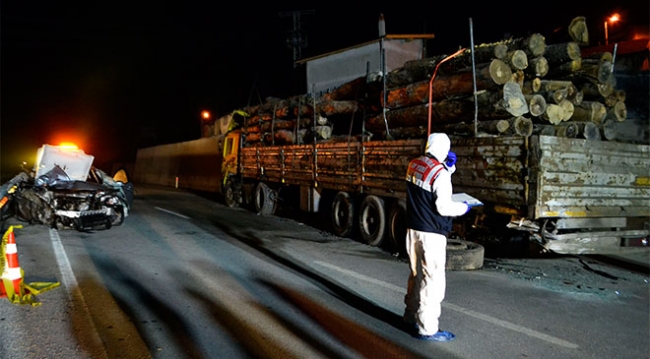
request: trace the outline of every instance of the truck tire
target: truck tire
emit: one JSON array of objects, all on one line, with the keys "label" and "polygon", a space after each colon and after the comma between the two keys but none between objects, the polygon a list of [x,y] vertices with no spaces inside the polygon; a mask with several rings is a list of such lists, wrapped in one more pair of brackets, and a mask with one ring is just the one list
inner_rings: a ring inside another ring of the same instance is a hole
[{"label": "truck tire", "polygon": [[242,197],[241,188],[235,179],[229,178],[224,187],[224,199],[227,206],[231,208],[235,208],[239,207],[239,206],[242,201]]},{"label": "truck tire", "polygon": [[258,214],[263,215],[271,215],[275,212],[276,202],[276,193],[263,182],[259,182],[255,190],[255,208]]},{"label": "truck tire", "polygon": [[401,256],[406,256],[406,252],[405,241],[407,230],[406,203],[406,199],[400,199],[393,202],[390,208],[388,218],[388,237],[389,241],[388,246],[390,250],[396,252]]},{"label": "truck tire", "polygon": [[384,206],[384,200],[377,196],[371,195],[367,195],[362,201],[360,206],[358,219],[359,221],[359,228],[364,242],[373,246],[380,246],[384,239],[386,232],[387,224],[387,219]]},{"label": "truck tire", "polygon": [[450,238],[447,240],[446,255],[446,270],[473,270],[482,268],[484,260],[484,248],[482,245],[472,242],[459,239],[454,239]]},{"label": "truck tire", "polygon": [[355,230],[355,221],[356,207],[352,198],[348,192],[338,192],[332,201],[331,212],[331,221],[332,231],[337,235],[343,237],[351,237]]}]

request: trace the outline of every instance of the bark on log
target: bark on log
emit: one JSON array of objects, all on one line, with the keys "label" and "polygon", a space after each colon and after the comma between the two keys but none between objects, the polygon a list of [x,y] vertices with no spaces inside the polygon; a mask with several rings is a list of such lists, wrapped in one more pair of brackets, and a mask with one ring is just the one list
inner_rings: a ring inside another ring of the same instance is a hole
[{"label": "bark on log", "polygon": [[289,130],[293,131],[296,127],[296,123],[300,125],[298,129],[310,127],[312,122],[310,118],[304,118],[299,121],[297,120],[281,120],[269,121],[263,122],[260,128],[260,131],[265,132],[269,131],[284,130]]},{"label": "bark on log", "polygon": [[605,61],[613,62],[613,55],[612,53],[608,51],[603,51],[605,52],[594,53],[587,56],[582,56],[584,62],[585,61],[586,62],[595,61],[599,63]]},{"label": "bark on log", "polygon": [[610,84],[606,83],[598,83],[596,80],[592,79],[590,80],[584,81],[580,87],[580,89],[583,93],[583,100],[601,100],[605,98],[614,92],[614,88]]},{"label": "bark on log", "polygon": [[248,145],[249,144],[256,143],[260,142],[261,138],[261,133],[259,132],[255,132],[247,134],[246,133],[245,140]]},{"label": "bark on log", "polygon": [[327,93],[322,96],[322,100],[327,101],[336,101],[355,100],[362,97],[365,91],[366,83],[366,77],[362,76],[350,81]]},{"label": "bark on log", "polygon": [[527,101],[530,114],[535,117],[541,116],[545,112],[547,105],[545,98],[540,94],[535,94],[531,95],[525,95]]},{"label": "bark on log", "polygon": [[298,118],[299,117],[301,118],[306,117],[310,117],[314,114],[312,102],[308,102],[310,103],[302,103],[295,107],[294,110],[294,117]]},{"label": "bark on log", "polygon": [[261,126],[257,125],[253,126],[246,126],[242,128],[242,132],[245,134],[254,133],[260,133],[261,131]]},{"label": "bark on log", "polygon": [[[432,85],[432,101],[437,101],[447,98],[457,96],[464,96],[473,94],[473,75],[471,70],[465,70],[453,74],[443,75],[437,75]],[[429,80],[410,84],[404,87],[389,90],[387,95],[386,108],[395,109],[429,102]],[[509,66],[500,60],[494,60],[489,64],[485,64],[477,67],[476,80],[477,90],[490,90],[498,88],[507,81],[504,78],[510,79],[511,73]]]},{"label": "bark on log", "polygon": [[[409,83],[421,81],[431,77],[437,65],[449,55],[440,55],[423,59],[407,61],[403,67],[392,72],[387,77],[387,87],[391,88],[404,86]],[[483,44],[474,46],[474,62],[477,66],[480,64],[489,63],[495,59],[504,59],[507,52],[507,45],[503,42]],[[445,62],[439,69],[439,74],[446,74],[472,67],[472,54],[469,48]]]},{"label": "bark on log", "polygon": [[[474,62],[477,66],[480,64],[489,63],[495,59],[506,60],[507,46],[503,41],[498,43],[493,43],[476,45],[474,48]],[[472,68],[472,54],[470,49],[465,49],[463,52],[448,60],[439,69],[439,73],[447,73],[469,68]]]},{"label": "bark on log", "polygon": [[559,64],[553,66],[549,65],[549,71],[546,77],[556,78],[560,78],[573,76],[580,70],[582,61],[583,60],[579,59],[574,60]]},{"label": "bark on log", "polygon": [[[497,135],[502,134],[507,132],[510,126],[509,120],[504,119],[497,120],[477,121],[476,126],[476,132]],[[456,135],[473,136],[475,133],[475,127],[474,123],[462,122],[451,124],[445,126],[445,131]]]},{"label": "bark on log", "polygon": [[[387,135],[385,131],[381,132],[382,138],[403,139],[423,138],[426,137],[427,131],[427,127],[419,126],[414,127],[406,127],[394,128],[390,130],[390,136]],[[444,128],[438,127],[439,130],[444,131]],[[434,129],[437,127],[431,127]]]},{"label": "bark on log", "polygon": [[[521,88],[515,82],[507,82],[500,91],[484,92],[477,95],[478,113],[478,118],[485,120],[500,119],[520,116],[528,112],[528,106],[525,98],[521,92]],[[438,123],[451,123],[473,118],[475,110],[473,98],[468,97],[459,99],[449,99],[431,103],[432,120]],[[386,113],[386,119],[389,128],[425,126],[428,118],[428,104],[421,104],[413,106],[397,108]],[[366,128],[371,131],[380,131],[386,129],[382,114],[366,119]]]},{"label": "bark on log", "polygon": [[[350,81],[323,95],[320,99],[322,101],[352,101],[366,98],[366,94],[368,99],[374,99],[378,97],[383,88],[383,83],[376,81],[370,81],[363,76]],[[306,98],[301,101],[302,103],[311,104],[311,98]]]},{"label": "bark on log", "polygon": [[529,64],[525,71],[527,78],[533,78],[537,77],[537,78],[546,76],[549,70],[549,65],[547,59],[543,56],[539,56],[528,60]]},{"label": "bark on log", "polygon": [[295,142],[295,137],[293,131],[285,130],[277,130],[279,131],[274,131],[272,144],[276,145],[289,144],[294,144]]},{"label": "bark on log", "polygon": [[581,58],[581,51],[578,43],[574,42],[567,42],[561,43],[547,45],[544,55],[546,58],[550,67],[561,64],[573,61]]},{"label": "bark on log", "polygon": [[574,84],[570,81],[564,80],[541,80],[540,86],[540,90],[545,91],[553,91],[563,89],[567,89],[573,85]]},{"label": "bark on log", "polygon": [[535,33],[527,37],[514,39],[509,40],[505,42],[509,50],[519,49],[524,51],[528,57],[536,57],[544,55],[547,46],[546,44],[545,37],[539,33]]},{"label": "bark on log", "polygon": [[[414,106],[400,108],[389,111],[386,114],[386,119],[389,128],[412,127],[427,126],[428,112],[428,103]],[[383,115],[381,114],[370,117],[365,120],[365,128],[370,131],[380,133],[386,129],[386,124],[385,126]]]},{"label": "bark on log", "polygon": [[593,122],[599,126],[605,118],[606,114],[606,107],[602,103],[595,101],[582,101],[580,104],[574,105],[574,112],[572,118],[573,121],[588,122]]},{"label": "bark on log", "polygon": [[537,135],[550,136],[554,136],[555,134],[556,125],[548,124],[540,124],[534,123],[533,126],[533,134]]},{"label": "bark on log", "polygon": [[576,71],[579,76],[591,78],[597,80],[598,83],[608,83],[613,86],[615,85],[615,79],[612,72],[614,67],[610,61],[605,61],[598,63],[586,63],[583,61],[580,69]]},{"label": "bark on log", "polygon": [[262,116],[256,115],[253,116],[247,119],[244,125],[245,127],[248,126],[248,127],[257,126],[262,122],[261,117]]},{"label": "bark on log", "polygon": [[430,79],[438,63],[444,59],[448,55],[437,55],[439,56],[430,57],[422,59],[407,61],[403,66],[388,73],[386,77],[386,85],[388,89],[402,87],[412,83],[423,81]]},{"label": "bark on log", "polygon": [[351,115],[355,113],[358,109],[358,105],[357,101],[351,100],[349,101],[324,101],[317,103],[316,107],[318,112],[322,115],[326,116],[331,116],[337,114],[342,114]]}]

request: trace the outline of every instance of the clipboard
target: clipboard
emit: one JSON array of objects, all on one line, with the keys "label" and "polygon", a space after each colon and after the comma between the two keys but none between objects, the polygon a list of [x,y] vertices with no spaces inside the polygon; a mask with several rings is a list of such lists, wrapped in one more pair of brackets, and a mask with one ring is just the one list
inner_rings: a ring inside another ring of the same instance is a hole
[{"label": "clipboard", "polygon": [[470,207],[481,206],[484,204],[479,200],[465,193],[454,193],[456,194],[452,194],[452,200],[456,202],[466,202]]}]

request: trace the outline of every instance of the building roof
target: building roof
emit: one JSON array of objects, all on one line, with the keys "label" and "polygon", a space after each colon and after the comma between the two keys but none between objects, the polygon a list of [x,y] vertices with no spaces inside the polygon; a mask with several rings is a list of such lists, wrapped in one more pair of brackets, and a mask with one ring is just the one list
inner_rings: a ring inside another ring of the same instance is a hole
[{"label": "building roof", "polygon": [[[382,38],[381,37],[376,39],[352,46],[319,55],[303,59],[297,60],[295,64],[302,64],[321,58],[329,56],[335,54],[344,52],[353,49],[361,47],[374,43],[379,42]],[[383,39],[388,40],[404,40],[427,39],[432,39],[435,37],[434,34],[387,34]]]}]

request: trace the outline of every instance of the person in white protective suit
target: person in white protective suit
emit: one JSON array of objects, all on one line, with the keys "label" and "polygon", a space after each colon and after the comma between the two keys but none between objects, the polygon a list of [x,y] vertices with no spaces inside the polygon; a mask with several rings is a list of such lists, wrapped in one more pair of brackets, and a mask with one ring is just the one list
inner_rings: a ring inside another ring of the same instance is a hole
[{"label": "person in white protective suit", "polygon": [[466,203],[452,201],[452,190],[451,175],[455,171],[456,155],[450,151],[450,139],[445,133],[431,133],[428,138],[424,155],[410,161],[406,176],[407,186],[407,227],[406,246],[411,272],[408,279],[407,293],[404,299],[406,306],[403,319],[414,331],[414,336],[419,339],[443,342],[454,340],[455,334],[439,329],[439,318],[441,314],[441,303],[444,298],[446,286],[445,270],[447,237],[452,227],[452,217],[460,216],[468,212],[471,207]]}]

